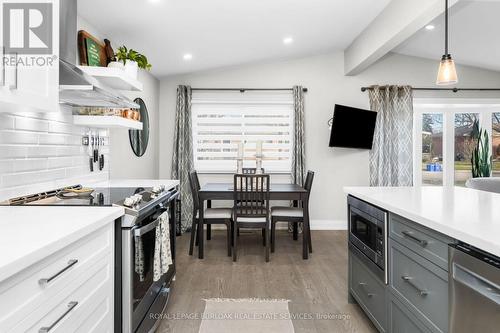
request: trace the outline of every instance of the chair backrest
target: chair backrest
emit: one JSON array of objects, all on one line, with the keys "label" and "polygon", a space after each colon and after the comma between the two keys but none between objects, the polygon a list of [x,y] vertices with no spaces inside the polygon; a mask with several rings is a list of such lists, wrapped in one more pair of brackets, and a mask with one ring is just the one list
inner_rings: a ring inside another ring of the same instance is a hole
[{"label": "chair backrest", "polygon": [[235,215],[238,217],[267,217],[269,213],[269,196],[270,178],[268,174],[254,175],[256,174],[235,174],[234,179],[233,189]]},{"label": "chair backrest", "polygon": [[[256,174],[256,172],[257,168],[242,168],[242,173],[245,174]],[[261,168],[261,174],[264,174],[265,172],[264,168]]]},{"label": "chair backrest", "polygon": [[307,174],[306,180],[304,185],[304,189],[306,189],[309,194],[311,191],[313,181],[314,177],[314,172],[309,170]]},{"label": "chair backrest", "polygon": [[199,209],[199,195],[198,193],[200,189],[200,186],[198,176],[196,171],[191,171],[189,175],[189,180],[191,191],[193,202],[194,209]]}]

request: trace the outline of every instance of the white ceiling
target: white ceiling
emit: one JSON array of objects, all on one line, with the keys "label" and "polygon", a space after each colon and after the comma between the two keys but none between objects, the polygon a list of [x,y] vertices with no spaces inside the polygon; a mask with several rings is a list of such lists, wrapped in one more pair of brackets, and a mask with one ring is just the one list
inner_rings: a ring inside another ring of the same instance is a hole
[{"label": "white ceiling", "polygon": [[[391,0],[104,0],[79,0],[79,14],[115,44],[123,43],[147,55],[153,66],[152,71],[154,75],[159,76],[190,72],[266,60],[291,58],[305,55],[345,49],[362,30],[380,13]],[[283,39],[289,36],[295,41],[288,45],[283,45]],[[193,58],[189,61],[183,60],[183,54],[191,53]]]},{"label": "white ceiling", "polygon": [[[449,51],[457,64],[474,66],[491,70],[500,71],[500,0],[462,0],[450,9],[449,24]],[[431,32],[423,28],[404,43],[393,51],[397,53],[434,59],[438,62],[444,52],[444,16],[442,15],[430,23],[436,27]]]}]

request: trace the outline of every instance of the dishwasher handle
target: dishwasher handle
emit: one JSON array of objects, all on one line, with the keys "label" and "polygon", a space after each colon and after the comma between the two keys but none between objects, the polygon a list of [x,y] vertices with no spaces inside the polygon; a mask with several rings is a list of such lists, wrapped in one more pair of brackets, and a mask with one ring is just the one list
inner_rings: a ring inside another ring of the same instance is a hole
[{"label": "dishwasher handle", "polygon": [[453,271],[452,276],[454,280],[459,282],[465,286],[477,292],[488,299],[495,303],[495,304],[500,305],[500,287],[494,283],[464,267],[456,263],[453,263],[452,266]]}]

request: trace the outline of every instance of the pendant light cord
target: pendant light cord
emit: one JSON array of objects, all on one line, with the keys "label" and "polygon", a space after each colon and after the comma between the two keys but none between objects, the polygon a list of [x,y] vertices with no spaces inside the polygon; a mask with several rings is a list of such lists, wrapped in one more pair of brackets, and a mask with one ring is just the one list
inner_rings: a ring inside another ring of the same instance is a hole
[{"label": "pendant light cord", "polygon": [[445,0],[445,54],[447,57],[449,53],[448,52],[448,0]]}]

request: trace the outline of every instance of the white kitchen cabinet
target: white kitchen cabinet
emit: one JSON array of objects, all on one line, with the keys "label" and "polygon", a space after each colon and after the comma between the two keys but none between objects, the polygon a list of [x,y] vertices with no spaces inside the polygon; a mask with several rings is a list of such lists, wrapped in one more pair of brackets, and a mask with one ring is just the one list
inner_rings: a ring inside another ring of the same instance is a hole
[{"label": "white kitchen cabinet", "polygon": [[[28,111],[49,112],[59,111],[59,0],[49,0],[52,7],[52,54],[25,54],[21,51],[16,53],[5,54],[8,41],[3,39],[4,35],[4,24],[0,24],[0,53],[2,60],[0,66],[0,112],[24,112]],[[4,17],[5,4],[48,3],[48,0],[31,0],[27,1],[11,0],[0,0],[0,17]],[[11,23],[10,27],[16,26],[15,34],[21,36],[25,34],[29,35],[29,29],[22,29],[23,25]],[[9,11],[12,22],[16,22],[16,15],[22,14],[26,9],[17,9]],[[12,41],[8,44],[12,45]]]},{"label": "white kitchen cabinet", "polygon": [[110,223],[34,264],[0,283],[0,332],[100,332],[113,332],[114,276],[114,223]]}]

